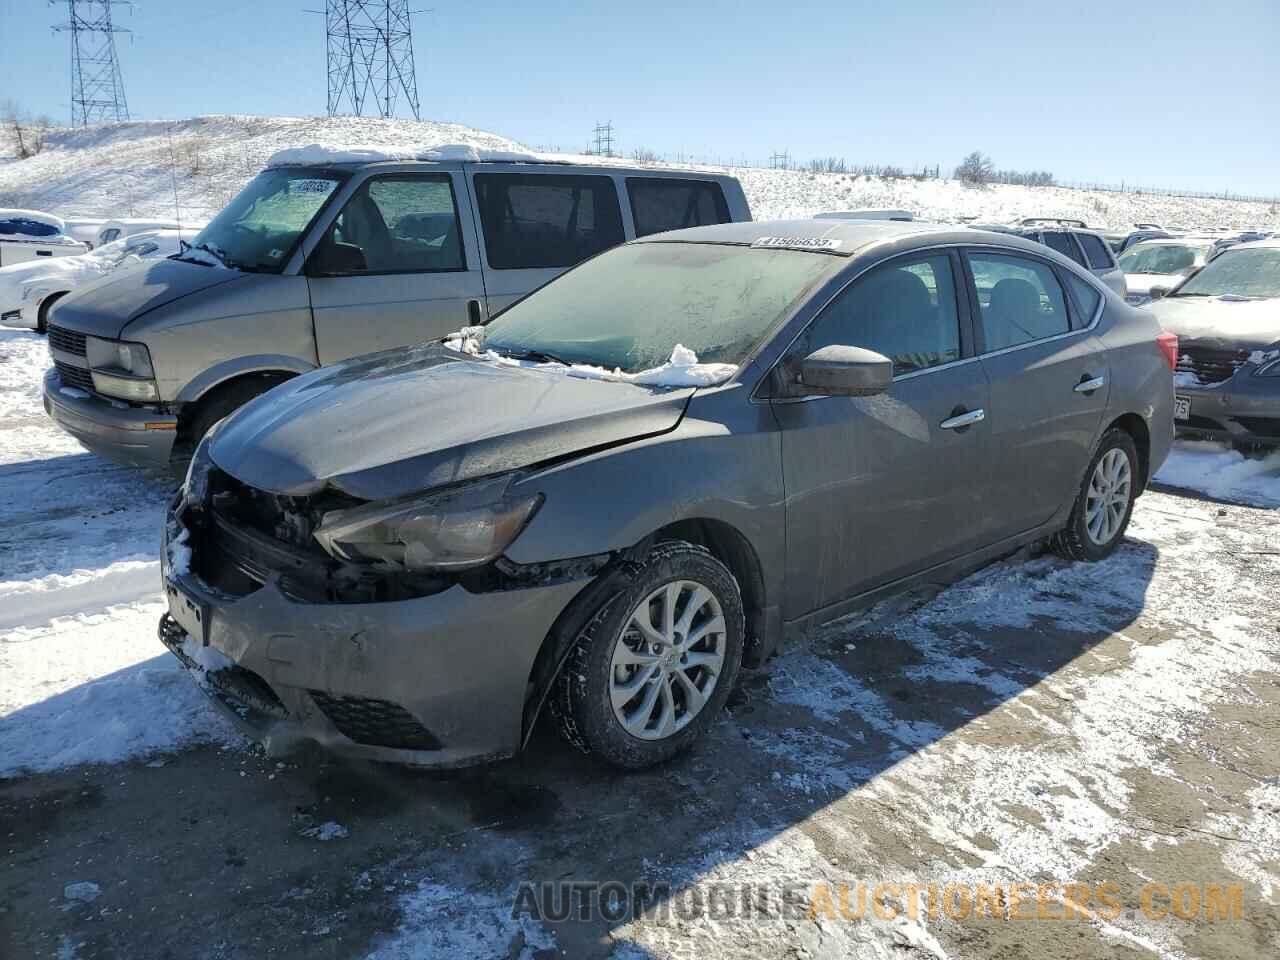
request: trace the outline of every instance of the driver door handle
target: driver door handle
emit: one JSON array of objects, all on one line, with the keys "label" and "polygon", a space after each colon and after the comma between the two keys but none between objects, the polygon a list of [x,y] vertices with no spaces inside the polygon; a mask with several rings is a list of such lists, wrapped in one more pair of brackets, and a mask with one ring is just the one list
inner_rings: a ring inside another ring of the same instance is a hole
[{"label": "driver door handle", "polygon": [[1084,378],[1073,388],[1075,392],[1084,394],[1091,393],[1099,389],[1105,385],[1105,377],[1100,376],[1094,377],[1090,377],[1086,374]]},{"label": "driver door handle", "polygon": [[948,430],[960,430],[981,422],[985,419],[985,410],[980,408],[950,417],[940,423],[940,428]]}]

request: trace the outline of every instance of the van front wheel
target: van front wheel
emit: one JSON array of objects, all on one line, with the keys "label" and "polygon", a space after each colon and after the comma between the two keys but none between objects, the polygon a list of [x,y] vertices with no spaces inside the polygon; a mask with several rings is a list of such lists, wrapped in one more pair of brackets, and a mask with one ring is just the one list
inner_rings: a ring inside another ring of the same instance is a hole
[{"label": "van front wheel", "polygon": [[170,458],[171,469],[180,480],[184,478],[191,458],[199,442],[213,425],[256,397],[292,377],[287,374],[262,374],[235,380],[219,386],[199,401],[192,415],[186,419],[185,428],[180,422],[179,433]]}]

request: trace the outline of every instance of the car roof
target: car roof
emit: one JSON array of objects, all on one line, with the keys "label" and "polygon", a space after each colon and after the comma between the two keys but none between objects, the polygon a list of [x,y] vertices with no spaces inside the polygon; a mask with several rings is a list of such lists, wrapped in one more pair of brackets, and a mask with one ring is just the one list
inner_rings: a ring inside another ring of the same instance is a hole
[{"label": "car roof", "polygon": [[1198,237],[1156,237],[1134,243],[1124,253],[1141,246],[1173,245],[1182,246],[1212,247],[1215,241],[1211,238]]},{"label": "car roof", "polygon": [[1280,238],[1270,238],[1263,240],[1251,241],[1234,244],[1228,247],[1224,252],[1252,249],[1275,249],[1280,248]]},{"label": "car roof", "polygon": [[[984,232],[963,226],[933,224],[916,221],[811,219],[788,219],[784,220],[735,222],[681,229],[639,238],[638,242],[693,242],[749,245],[772,239],[813,240],[833,240],[841,242],[839,247],[821,252],[850,255],[872,244],[912,236],[934,236],[962,242],[966,239],[975,239]],[[987,231],[989,238],[1004,243],[1022,243],[1019,237]],[[1026,241],[1029,249],[1039,249],[1038,245]]]}]

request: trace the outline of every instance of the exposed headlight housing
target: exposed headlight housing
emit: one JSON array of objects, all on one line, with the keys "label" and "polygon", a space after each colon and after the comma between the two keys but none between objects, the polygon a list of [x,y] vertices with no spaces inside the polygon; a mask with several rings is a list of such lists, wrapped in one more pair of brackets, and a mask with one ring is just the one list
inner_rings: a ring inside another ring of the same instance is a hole
[{"label": "exposed headlight housing", "polygon": [[154,378],[154,372],[147,347],[143,344],[86,337],[86,352],[96,391],[104,395],[129,400],[143,402],[158,400],[158,392]]},{"label": "exposed headlight housing", "polygon": [[331,556],[346,560],[378,563],[413,572],[468,569],[483,566],[497,557],[519,536],[542,503],[542,494],[515,494],[510,490],[517,477],[509,475],[465,485],[436,494],[327,512],[313,536]]}]

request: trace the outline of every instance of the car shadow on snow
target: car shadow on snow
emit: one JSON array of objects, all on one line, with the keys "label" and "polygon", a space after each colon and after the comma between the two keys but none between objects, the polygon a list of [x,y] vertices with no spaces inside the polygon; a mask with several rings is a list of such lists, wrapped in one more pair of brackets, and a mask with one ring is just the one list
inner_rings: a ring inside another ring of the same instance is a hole
[{"label": "car shadow on snow", "polygon": [[[310,748],[280,759],[233,753],[194,751],[176,754],[159,771],[137,766],[117,802],[148,829],[111,835],[100,861],[116,849],[130,899],[165,898],[171,876],[144,866],[170,857],[175,843],[202,873],[181,903],[184,919],[151,934],[132,926],[124,942],[210,936],[294,956],[303,926],[325,916],[343,956],[377,948],[388,955],[530,956],[550,936],[569,957],[607,957],[621,943],[628,958],[651,955],[644,943],[631,943],[626,914],[582,918],[578,899],[570,919],[557,923],[558,900],[541,922],[512,915],[520,883],[648,883],[658,911],[710,876],[751,876],[733,869],[778,836],[889,775],[901,763],[1058,672],[1140,616],[1158,554],[1150,543],[1129,539],[1103,564],[1070,564],[1050,557],[999,562],[929,598],[899,599],[827,627],[743,678],[726,714],[690,753],[657,769],[623,774],[584,757],[562,743],[544,716],[526,753],[508,762],[451,774],[344,761]],[[77,830],[94,836],[111,817],[101,806],[78,827],[69,823],[32,841],[74,849]],[[252,852],[226,882],[200,865],[228,846]],[[342,842],[318,843],[305,830],[339,824]],[[150,716],[160,725],[186,701],[161,699]],[[81,776],[116,782],[119,767],[91,769]],[[28,779],[26,790],[68,779],[69,773]],[[405,936],[436,951],[400,954]],[[308,893],[305,909],[281,909],[303,887]],[[194,802],[200,809],[200,825],[184,826],[174,819],[190,814]],[[249,884],[257,891],[251,904],[232,890]],[[200,737],[199,722],[184,718],[191,737]],[[178,695],[165,679],[158,688],[167,699]],[[890,808],[870,808],[867,815],[892,818]],[[70,710],[81,692],[61,694]],[[49,916],[54,928],[77,921]],[[4,721],[22,726],[25,710]],[[29,710],[57,714],[47,702]]]}]

